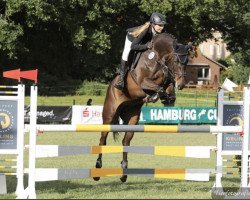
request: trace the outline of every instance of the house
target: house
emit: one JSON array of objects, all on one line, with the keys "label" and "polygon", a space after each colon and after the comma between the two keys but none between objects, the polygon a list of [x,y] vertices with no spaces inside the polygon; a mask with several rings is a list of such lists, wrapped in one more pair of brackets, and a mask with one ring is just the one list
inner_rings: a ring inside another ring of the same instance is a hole
[{"label": "house", "polygon": [[224,59],[230,55],[230,53],[227,49],[227,47],[226,43],[223,42],[221,33],[217,31],[213,33],[213,35],[214,39],[209,39],[206,41],[199,44],[199,48],[200,48],[202,54],[214,60],[223,59]]},{"label": "house", "polygon": [[186,80],[187,86],[188,88],[190,84],[195,85],[211,85],[217,87],[219,84],[220,75],[223,70],[227,68],[226,67],[216,61],[217,60],[223,58],[223,59],[228,56],[230,55],[230,53],[226,48],[226,44],[224,43],[223,42],[221,38],[221,34],[215,31],[214,35],[215,39],[211,40],[207,40],[206,42],[201,43],[197,49],[197,57],[193,57],[195,58],[189,60],[186,71],[187,73]]}]

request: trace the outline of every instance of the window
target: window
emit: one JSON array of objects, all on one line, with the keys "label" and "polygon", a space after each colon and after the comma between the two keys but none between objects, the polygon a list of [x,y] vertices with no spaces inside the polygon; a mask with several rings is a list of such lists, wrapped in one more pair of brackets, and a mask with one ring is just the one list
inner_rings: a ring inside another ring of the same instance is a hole
[{"label": "window", "polygon": [[200,47],[201,53],[204,53],[204,44],[201,44]]},{"label": "window", "polygon": [[210,52],[210,56],[214,56],[215,50],[214,45],[213,44],[209,46]]},{"label": "window", "polygon": [[200,67],[198,70],[198,80],[210,80],[210,68],[208,67]]},{"label": "window", "polygon": [[217,55],[221,55],[221,45],[219,44],[217,44]]}]

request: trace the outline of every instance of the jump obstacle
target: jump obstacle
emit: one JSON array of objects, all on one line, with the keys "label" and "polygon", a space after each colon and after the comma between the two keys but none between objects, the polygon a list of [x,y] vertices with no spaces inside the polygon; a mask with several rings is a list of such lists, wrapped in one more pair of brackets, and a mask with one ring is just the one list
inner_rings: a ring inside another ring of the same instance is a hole
[{"label": "jump obstacle", "polygon": [[[214,188],[222,188],[221,179],[223,174],[230,174],[223,172],[223,155],[239,155],[243,154],[242,166],[241,183],[242,187],[248,186],[248,157],[249,153],[245,139],[249,132],[249,123],[245,123],[244,127],[240,126],[224,126],[223,117],[225,106],[234,105],[233,103],[224,101],[224,94],[222,89],[218,95],[219,101],[218,110],[218,126],[174,126],[164,125],[160,126],[154,125],[136,125],[132,126],[124,125],[78,125],[74,126],[68,125],[59,126],[53,125],[36,125],[37,94],[37,86],[31,86],[31,87],[31,93],[30,124],[24,129],[30,132],[29,155],[29,168],[24,170],[20,174],[16,173],[19,184],[16,194],[20,198],[36,198],[35,187],[35,182],[40,181],[61,180],[65,179],[110,176],[120,176],[124,174],[138,176],[146,176],[160,178],[167,178],[185,180],[208,181],[210,173],[216,173],[216,179]],[[37,131],[55,132],[56,131],[90,132],[109,131],[120,131],[176,133],[183,132],[194,132],[217,133],[217,147],[195,147],[185,146],[179,147],[173,146],[168,147],[164,146],[157,147],[129,147],[89,146],[85,147],[77,146],[40,145],[36,145],[36,137]],[[125,169],[104,168],[102,169],[73,169],[41,168],[35,168],[36,157],[48,157],[70,155],[88,154],[107,153],[119,153],[124,152],[139,153],[155,155],[181,156],[186,157],[209,158],[211,150],[216,150],[217,154],[217,163],[215,169],[131,169],[133,168]],[[225,150],[223,146],[223,135],[231,133],[241,132],[244,131],[243,150]],[[244,111],[248,109],[248,112],[244,112],[244,121],[249,121],[249,96],[250,94],[248,86],[244,90],[244,101],[234,103],[237,105],[244,106]],[[29,173],[29,179],[28,188],[23,189],[23,172]],[[23,169],[18,165],[23,165],[23,160],[21,161],[20,157],[17,151],[12,151],[18,154],[17,159],[17,169]],[[203,153],[197,153],[197,148],[199,148]],[[10,100],[9,96],[6,96],[4,100]],[[22,95],[24,100],[24,93],[17,93]],[[23,150],[24,142],[21,146]]]}]

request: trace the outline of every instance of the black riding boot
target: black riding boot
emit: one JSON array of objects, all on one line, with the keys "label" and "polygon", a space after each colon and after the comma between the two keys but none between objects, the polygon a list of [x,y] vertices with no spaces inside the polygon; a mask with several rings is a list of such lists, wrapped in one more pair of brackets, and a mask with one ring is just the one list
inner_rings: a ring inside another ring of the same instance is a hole
[{"label": "black riding boot", "polygon": [[122,58],[121,60],[120,73],[120,74],[118,82],[114,84],[114,88],[115,87],[120,90],[123,90],[124,88],[124,79],[127,72],[126,60],[125,62]]}]

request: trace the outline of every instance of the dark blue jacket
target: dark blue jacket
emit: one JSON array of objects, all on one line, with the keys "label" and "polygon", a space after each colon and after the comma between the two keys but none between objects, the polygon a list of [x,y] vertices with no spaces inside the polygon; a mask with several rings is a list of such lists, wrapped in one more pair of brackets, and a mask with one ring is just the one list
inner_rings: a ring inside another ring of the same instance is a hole
[{"label": "dark blue jacket", "polygon": [[139,27],[128,29],[128,39],[132,42],[131,46],[131,50],[138,51],[144,51],[148,49],[147,44],[147,43],[151,41],[153,37],[152,26],[150,25],[149,27],[142,32],[136,37],[134,37],[129,33],[131,32],[137,28]]}]

